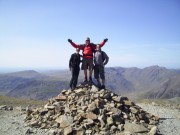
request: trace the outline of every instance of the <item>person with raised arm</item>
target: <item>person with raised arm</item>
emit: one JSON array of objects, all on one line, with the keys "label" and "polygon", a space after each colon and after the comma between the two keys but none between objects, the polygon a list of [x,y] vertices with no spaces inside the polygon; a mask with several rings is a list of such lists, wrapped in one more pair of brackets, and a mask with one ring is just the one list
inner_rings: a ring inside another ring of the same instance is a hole
[{"label": "person with raised arm", "polygon": [[[89,37],[85,40],[85,44],[80,44],[78,45],[75,43],[70,39],[68,39],[68,42],[75,48],[80,48],[78,49],[83,50],[83,55],[82,66],[82,70],[84,70],[84,82],[87,82],[88,81],[87,78],[87,69],[89,69],[89,78],[89,82],[92,82],[92,75],[94,66],[93,63],[93,54],[96,48],[96,44],[90,42],[90,38]],[[101,47],[103,47],[108,40],[107,38],[103,40],[99,45]]]}]

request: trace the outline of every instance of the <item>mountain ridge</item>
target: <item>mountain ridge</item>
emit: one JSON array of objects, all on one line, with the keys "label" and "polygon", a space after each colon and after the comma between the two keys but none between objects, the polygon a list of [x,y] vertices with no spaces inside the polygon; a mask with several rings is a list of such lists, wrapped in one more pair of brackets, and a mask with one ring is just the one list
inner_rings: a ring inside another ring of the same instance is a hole
[{"label": "mountain ridge", "polygon": [[[175,70],[176,69],[168,69],[164,67],[155,66],[151,66],[142,69],[135,67],[128,68],[118,67],[111,67],[105,68],[106,82],[106,87],[110,89],[114,92],[120,95],[133,95],[133,97],[152,98],[172,98],[180,96],[180,74],[179,69]],[[70,70],[44,72],[42,73],[32,70],[25,71],[17,72],[12,73],[0,74],[0,94],[7,95],[15,97],[23,97],[35,99],[47,99],[53,96],[59,92],[59,90],[69,88],[69,82],[71,75]],[[79,83],[83,81],[83,73],[81,70],[79,77]],[[97,81],[93,79],[94,83]]]}]

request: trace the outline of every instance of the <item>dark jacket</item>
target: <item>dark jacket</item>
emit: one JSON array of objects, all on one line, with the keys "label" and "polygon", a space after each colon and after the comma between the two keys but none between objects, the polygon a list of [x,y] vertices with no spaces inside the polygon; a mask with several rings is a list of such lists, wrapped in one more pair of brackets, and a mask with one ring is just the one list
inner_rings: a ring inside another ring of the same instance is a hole
[{"label": "dark jacket", "polygon": [[81,60],[82,55],[75,53],[71,55],[69,62],[69,68],[79,67]]}]

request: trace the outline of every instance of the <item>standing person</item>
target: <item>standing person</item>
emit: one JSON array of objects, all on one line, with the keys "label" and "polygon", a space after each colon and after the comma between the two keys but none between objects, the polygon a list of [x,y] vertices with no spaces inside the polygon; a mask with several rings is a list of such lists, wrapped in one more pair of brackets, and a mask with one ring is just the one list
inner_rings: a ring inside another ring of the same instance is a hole
[{"label": "standing person", "polygon": [[[89,69],[89,81],[92,82],[92,79],[93,65],[94,67],[93,62],[93,50],[97,49],[96,48],[96,45],[92,43],[90,43],[90,38],[87,38],[85,42],[85,44],[82,44],[78,45],[71,41],[73,40],[69,39],[68,40],[68,41],[73,47],[78,48],[81,50],[83,50],[83,55],[82,68],[84,71],[84,82],[87,82],[87,69]],[[100,47],[104,46],[104,44],[108,41],[107,37],[106,40],[105,38],[101,44],[100,42]]]},{"label": "standing person", "polygon": [[78,48],[76,48],[76,53],[73,53],[70,58],[69,62],[69,66],[72,76],[70,82],[70,87],[72,91],[76,86],[78,81],[78,79],[80,68],[81,57],[82,57],[79,53],[80,49]]},{"label": "standing person", "polygon": [[[97,45],[96,47],[96,51],[94,55],[94,65],[95,63],[94,70],[94,76],[97,81],[98,85],[99,88],[101,89],[105,89],[105,79],[104,66],[108,63],[109,59],[109,58],[105,52],[101,50],[100,45]],[[101,77],[102,82],[102,86],[101,84],[100,80]],[[100,75],[100,78],[99,77]]]}]

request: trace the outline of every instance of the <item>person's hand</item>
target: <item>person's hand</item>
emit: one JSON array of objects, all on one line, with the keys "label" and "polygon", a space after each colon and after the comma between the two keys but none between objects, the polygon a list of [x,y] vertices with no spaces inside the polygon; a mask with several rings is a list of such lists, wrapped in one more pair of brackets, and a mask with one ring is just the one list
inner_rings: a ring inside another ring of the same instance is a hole
[{"label": "person's hand", "polygon": [[105,44],[108,40],[106,37],[104,40]]},{"label": "person's hand", "polygon": [[73,41],[70,39],[68,39],[68,42],[71,43]]}]

